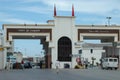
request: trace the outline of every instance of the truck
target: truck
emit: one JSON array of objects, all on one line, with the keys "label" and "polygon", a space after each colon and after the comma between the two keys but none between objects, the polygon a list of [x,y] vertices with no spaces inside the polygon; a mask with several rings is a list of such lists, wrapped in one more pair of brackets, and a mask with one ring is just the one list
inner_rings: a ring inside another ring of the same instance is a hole
[{"label": "truck", "polygon": [[105,57],[107,58],[103,58],[102,61],[102,67],[101,65],[102,69],[112,69],[110,70],[114,69],[117,70],[119,66],[118,67],[119,62],[118,58],[112,57]]},{"label": "truck", "polygon": [[16,57],[12,56],[8,56],[7,58],[7,62],[9,62],[13,64],[14,63],[16,63]]},{"label": "truck", "polygon": [[8,56],[7,58],[6,67],[4,68],[8,69],[12,69],[13,68],[13,64],[16,63],[16,57],[12,56]]}]

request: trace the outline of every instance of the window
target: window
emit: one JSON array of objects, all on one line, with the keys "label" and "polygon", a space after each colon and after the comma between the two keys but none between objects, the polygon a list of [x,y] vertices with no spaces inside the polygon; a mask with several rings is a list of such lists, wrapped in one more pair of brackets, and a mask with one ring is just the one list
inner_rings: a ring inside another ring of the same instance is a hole
[{"label": "window", "polygon": [[79,50],[79,54],[82,54],[82,50]]},{"label": "window", "polygon": [[114,59],[114,62],[117,62],[117,59]]},{"label": "window", "polygon": [[114,59],[109,59],[110,62],[114,61],[112,60]]},{"label": "window", "polygon": [[90,49],[90,53],[93,53],[93,49]]},{"label": "window", "polygon": [[105,62],[108,62],[108,59],[105,59]]}]

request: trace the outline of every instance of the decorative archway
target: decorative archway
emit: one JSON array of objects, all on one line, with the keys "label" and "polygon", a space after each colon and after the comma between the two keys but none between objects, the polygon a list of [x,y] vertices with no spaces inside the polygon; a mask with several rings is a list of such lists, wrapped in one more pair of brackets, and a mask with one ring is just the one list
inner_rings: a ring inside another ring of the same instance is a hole
[{"label": "decorative archway", "polygon": [[71,61],[72,47],[72,45],[71,40],[67,37],[61,37],[58,41],[58,61]]}]

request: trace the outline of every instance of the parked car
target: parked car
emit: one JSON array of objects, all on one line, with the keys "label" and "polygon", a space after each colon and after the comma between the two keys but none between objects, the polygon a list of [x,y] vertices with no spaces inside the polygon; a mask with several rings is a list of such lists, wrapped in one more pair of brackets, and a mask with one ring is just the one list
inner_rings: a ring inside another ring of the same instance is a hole
[{"label": "parked car", "polygon": [[23,68],[21,64],[22,63],[17,63],[17,62],[13,64],[13,69],[23,69]]},{"label": "parked car", "polygon": [[32,66],[31,62],[25,62],[24,64],[24,68],[32,68]]}]

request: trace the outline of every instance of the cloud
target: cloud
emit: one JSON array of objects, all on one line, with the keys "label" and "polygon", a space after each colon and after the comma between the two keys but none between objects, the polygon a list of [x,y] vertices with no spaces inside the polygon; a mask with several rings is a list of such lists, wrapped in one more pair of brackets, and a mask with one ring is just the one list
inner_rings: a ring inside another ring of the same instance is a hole
[{"label": "cloud", "polygon": [[[80,13],[82,12],[96,14],[105,16],[109,15],[108,16],[110,15],[119,17],[120,5],[119,6],[120,1],[118,0],[108,0],[110,1],[106,0],[25,0],[20,2],[25,5],[24,6],[20,5],[22,6],[18,6],[14,8],[11,8],[18,11],[23,11],[37,13],[44,14],[48,14],[53,11],[53,7],[55,3],[56,5],[57,11],[71,11],[72,7],[72,4],[74,4],[75,12],[79,12]],[[27,4],[31,4],[29,3],[34,4],[33,5],[29,5]],[[35,4],[32,3],[37,3]]]},{"label": "cloud", "polygon": [[0,2],[11,2],[24,3],[28,3],[37,2],[41,2],[41,0],[1,0]]},{"label": "cloud", "polygon": [[77,12],[85,12],[89,13],[102,14],[102,15],[105,14],[109,14],[107,13],[115,9],[116,9],[120,10],[120,4],[119,6],[120,1],[118,0],[113,0],[115,1],[111,0],[107,1],[109,0],[42,0],[43,3],[47,5],[54,6],[52,5],[56,4],[58,10],[65,11],[71,11],[71,7],[73,3],[74,5],[76,13]]},{"label": "cloud", "polygon": [[[24,0],[20,3],[30,3],[37,2],[41,2],[41,0]],[[20,0],[20,1],[21,1],[22,0]]]},{"label": "cloud", "polygon": [[8,18],[4,19],[0,20],[0,21],[8,23],[15,23],[22,24],[27,23],[25,24],[30,23],[28,24],[36,23],[34,21],[26,20],[24,20],[16,18]]},{"label": "cloud", "polygon": [[0,12],[0,17],[1,19],[9,17],[13,16],[4,12]]},{"label": "cloud", "polygon": [[[78,15],[77,16],[81,15],[81,13],[84,17],[83,13],[86,13],[91,15],[91,14],[96,16],[100,15],[99,16],[107,17],[105,16],[110,16],[114,18],[120,18],[120,4],[119,6],[120,1],[118,0],[108,0],[110,1],[106,0],[23,0],[25,1],[18,0],[17,3],[18,4],[14,6],[10,6],[9,9],[6,10],[18,11],[16,12],[20,11],[20,14],[23,10],[25,12],[29,12],[41,14],[47,15],[47,16],[53,13],[54,4],[56,4],[57,11],[71,11],[72,7],[72,4],[74,4],[75,11]],[[4,15],[4,13],[0,13],[4,16],[1,16],[0,17],[4,18],[4,17],[7,19],[3,21],[9,21],[9,19],[5,17],[7,17],[11,15],[7,14]],[[34,21],[23,20],[19,19],[17,20],[15,21],[18,22],[16,21],[20,22],[27,22],[31,23]],[[12,16],[14,17],[14,13]],[[9,17],[12,19],[15,19],[13,18]],[[11,0],[14,1],[16,0]],[[8,0],[4,0],[6,1]],[[85,19],[87,19],[86,17]],[[83,20],[84,22],[84,19]]]},{"label": "cloud", "polygon": [[36,23],[33,21],[20,19],[18,18],[14,18],[13,19],[14,15],[2,12],[0,12],[0,19],[1,17],[0,22],[11,23]]},{"label": "cloud", "polygon": [[26,6],[28,7],[23,6],[25,7],[18,7],[14,10],[20,11],[31,12],[35,13],[46,14],[50,13],[50,9],[46,9],[41,7],[35,6]]}]

